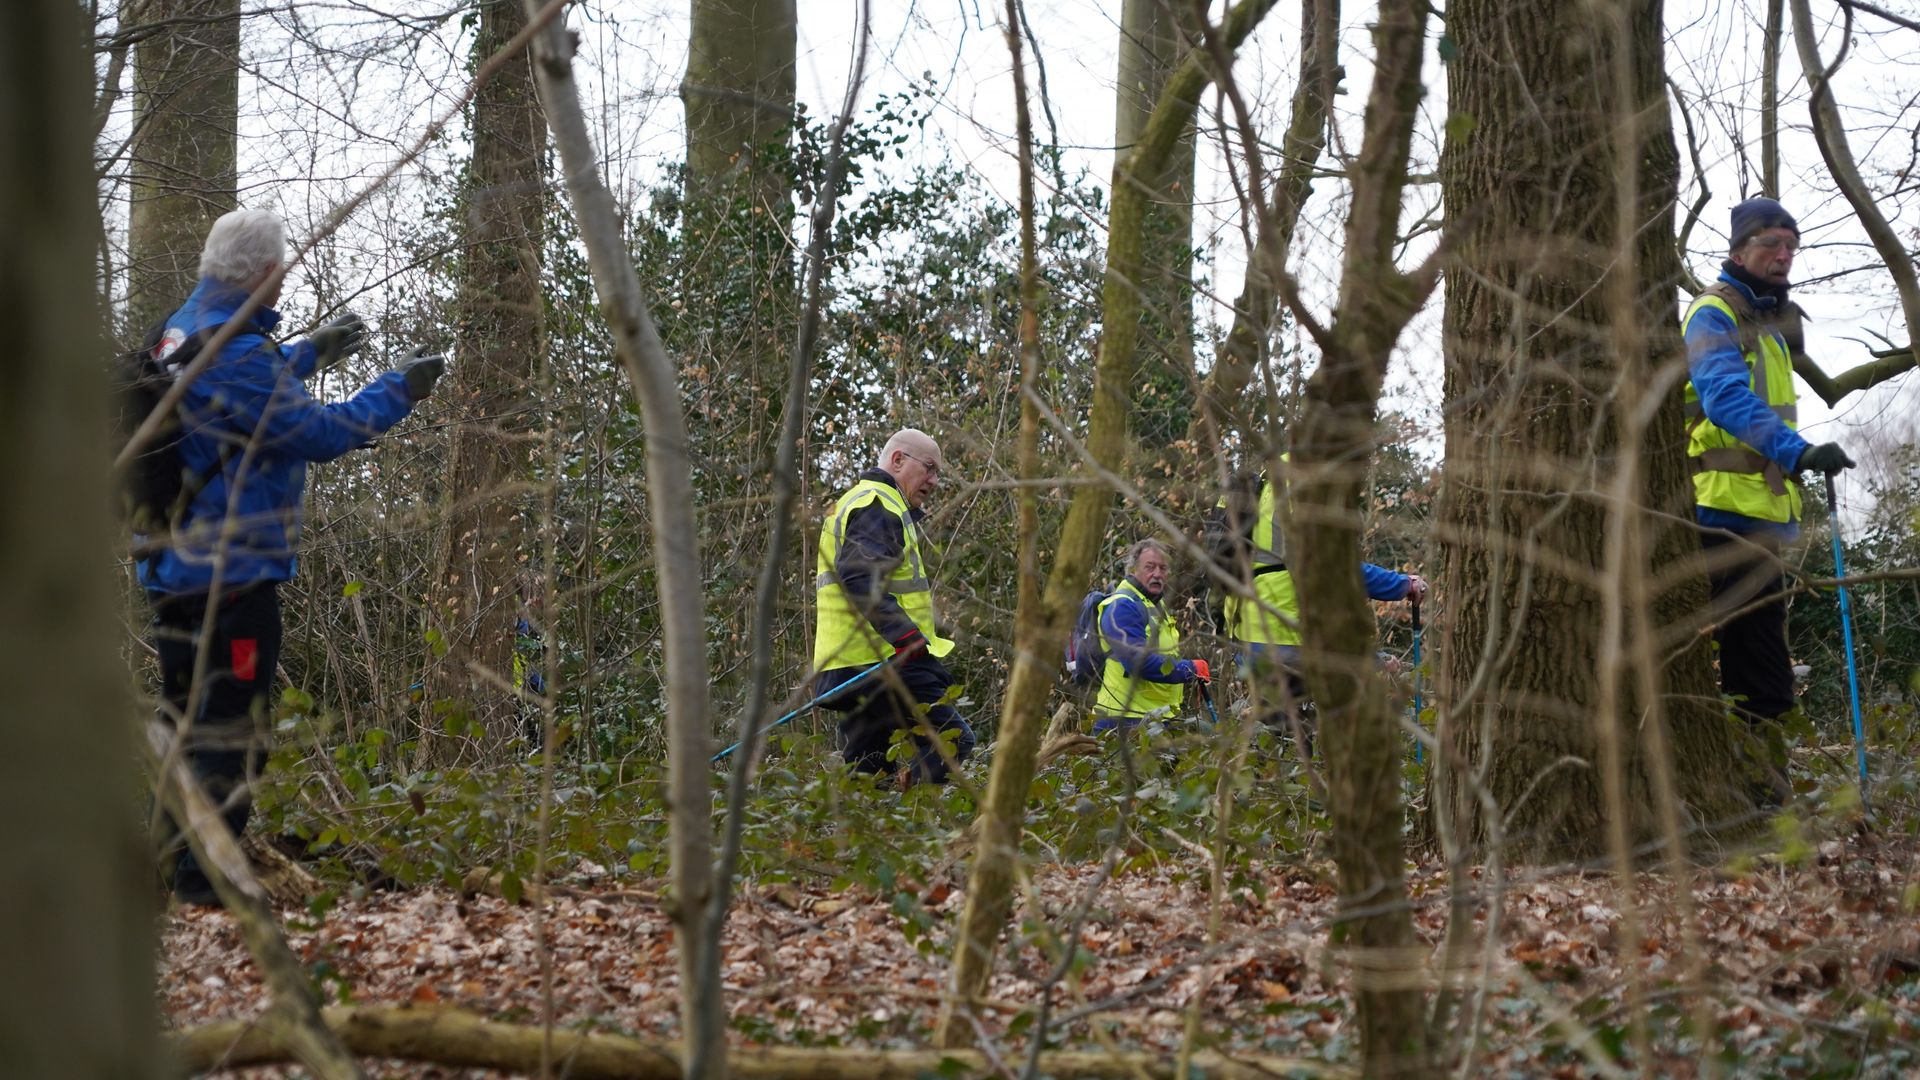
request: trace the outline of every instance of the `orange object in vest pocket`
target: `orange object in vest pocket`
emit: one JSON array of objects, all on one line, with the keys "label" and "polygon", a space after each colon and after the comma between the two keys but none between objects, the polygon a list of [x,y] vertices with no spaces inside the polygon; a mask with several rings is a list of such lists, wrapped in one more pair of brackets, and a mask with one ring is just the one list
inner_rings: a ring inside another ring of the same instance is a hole
[{"label": "orange object in vest pocket", "polygon": [[234,639],[231,643],[231,667],[236,679],[243,681],[252,681],[257,677],[258,646],[257,639]]}]

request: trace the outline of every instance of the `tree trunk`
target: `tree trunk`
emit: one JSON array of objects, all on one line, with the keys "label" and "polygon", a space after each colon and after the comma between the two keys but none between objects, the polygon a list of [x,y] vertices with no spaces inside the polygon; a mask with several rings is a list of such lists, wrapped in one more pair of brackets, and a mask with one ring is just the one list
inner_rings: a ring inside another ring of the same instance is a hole
[{"label": "tree trunk", "polygon": [[[646,433],[645,462],[656,575],[665,643],[665,688],[667,697],[669,841],[682,999],[686,1073],[706,1080],[726,1080],[725,1015],[717,944],[706,931],[706,911],[713,886],[712,778],[705,603],[694,515],[686,511],[695,505],[689,444],[678,379],[648,310],[613,198],[603,182],[572,71],[572,44],[563,20],[556,18],[536,37],[535,74],[604,317],[638,400]],[[541,7],[540,0],[526,0],[530,17]]]},{"label": "tree trunk", "polygon": [[[527,562],[532,529],[528,528],[531,430],[542,414],[539,388],[545,341],[541,276],[543,238],[545,131],[535,92],[529,56],[521,55],[505,65],[479,89],[473,105],[473,148],[465,195],[465,222],[453,346],[458,358],[439,397],[452,431],[433,617],[449,649],[428,683],[428,701],[451,705],[452,715],[470,717],[485,747],[495,747],[515,735],[522,706],[500,686],[510,680],[520,607],[539,592]],[[473,52],[476,66],[494,54],[528,23],[518,0],[483,0]],[[440,761],[452,760],[454,743],[427,732],[421,746],[437,748]]]},{"label": "tree trunk", "polygon": [[[978,821],[979,846],[969,874],[965,907],[956,933],[952,1001],[943,1011],[935,1033],[936,1046],[955,1047],[973,1042],[969,1004],[984,990],[992,969],[993,956],[1011,909],[1011,887],[1047,699],[1054,682],[1070,613],[1086,590],[1095,556],[1110,517],[1113,493],[1103,484],[1077,484],[1043,598],[1031,618],[1023,611],[1016,627],[1016,658],[1005,695],[988,785]],[[1090,459],[1075,470],[1081,478],[1117,468],[1123,460],[1134,381],[1134,357],[1140,310],[1139,279],[1149,187],[1137,180],[1155,174],[1190,120],[1209,75],[1200,54],[1192,54],[1173,77],[1134,153],[1116,166],[1109,234],[1108,267],[1101,297],[1105,332],[1098,357],[1086,447]],[[1275,0],[1242,0],[1228,15],[1223,35],[1229,49],[1239,46]]]},{"label": "tree trunk", "polygon": [[[1267,354],[1278,302],[1277,278],[1284,271],[1301,210],[1311,193],[1313,174],[1326,143],[1331,104],[1339,78],[1338,54],[1339,0],[1301,0],[1301,64],[1278,168],[1272,180],[1272,196],[1258,190],[1249,193],[1257,217],[1255,247],[1250,256],[1242,290],[1234,305],[1234,321],[1206,378],[1187,438],[1210,453],[1213,441],[1234,432],[1251,434],[1252,428],[1239,402]],[[1250,182],[1266,174],[1249,169]]]},{"label": "tree trunk", "polygon": [[[706,562],[715,572],[715,612],[725,620],[715,639],[730,653],[743,656],[751,650],[748,619],[759,543],[740,539],[765,536],[770,528],[763,498],[778,439],[788,362],[797,322],[793,226],[796,167],[792,156],[797,28],[794,0],[691,0],[689,55],[681,92],[687,123],[685,194],[682,209],[678,303],[663,314],[663,331],[702,377],[695,428],[697,484],[712,509]],[[804,653],[788,653],[787,634],[776,642],[775,670],[805,663]],[[798,561],[784,571],[782,596],[799,595]]]},{"label": "tree trunk", "polygon": [[1327,756],[1334,857],[1339,870],[1342,917],[1336,940],[1344,941],[1354,973],[1364,1071],[1367,1076],[1419,1077],[1428,1071],[1424,994],[1418,987],[1424,949],[1414,933],[1407,894],[1399,770],[1403,744],[1386,681],[1377,674],[1375,621],[1361,575],[1362,497],[1375,438],[1377,404],[1395,340],[1435,286],[1437,261],[1410,278],[1393,263],[1413,125],[1424,90],[1421,74],[1427,6],[1423,0],[1397,0],[1382,5],[1375,27],[1375,77],[1366,112],[1365,140],[1354,168],[1340,294],[1331,331],[1315,334],[1324,353],[1307,386],[1300,431],[1293,444],[1289,550],[1300,598],[1305,661]]},{"label": "tree trunk", "polygon": [[[366,1056],[531,1074],[541,1066],[545,1031],[539,1026],[498,1023],[450,1007],[364,1006],[327,1008],[325,1019],[351,1049]],[[880,1050],[846,1047],[759,1047],[736,1050],[734,1076],[772,1080],[913,1080],[926,1076],[1002,1076],[984,1053],[962,1050]],[[562,1031],[552,1032],[552,1059],[565,1062],[564,1075],[572,1080],[679,1080],[696,1074],[677,1060],[676,1047],[609,1034]],[[174,1038],[175,1051],[185,1066],[197,1070],[288,1062],[293,1056],[283,1040],[247,1021],[222,1021],[187,1030]],[[1045,1051],[1038,1058],[1039,1073],[1061,1079],[1123,1076],[1170,1080],[1177,1075],[1172,1058],[1163,1052]],[[1251,1080],[1319,1070],[1314,1062],[1300,1059],[1203,1052],[1192,1063],[1208,1077]]]},{"label": "tree trunk", "polygon": [[10,7],[0,61],[0,310],[13,338],[15,356],[0,403],[0,445],[12,466],[1,472],[0,585],[11,604],[0,652],[10,699],[0,718],[7,753],[0,755],[0,812],[10,827],[0,867],[0,951],[9,972],[0,991],[0,1050],[8,1076],[98,1078],[159,1075],[154,1035],[152,873],[140,832],[127,674],[118,660],[110,581],[108,494],[98,449],[107,426],[104,358],[111,352],[91,261],[102,236],[90,155],[90,85],[79,6],[67,0],[30,0]]},{"label": "tree trunk", "polygon": [[[1146,447],[1161,448],[1182,435],[1190,419],[1193,397],[1188,369],[1192,348],[1192,221],[1195,168],[1194,123],[1189,117],[1164,161],[1153,174],[1141,174],[1132,181],[1143,185],[1148,202],[1144,220],[1143,257],[1137,282],[1141,296],[1135,432]],[[1125,160],[1141,142],[1156,103],[1188,50],[1186,28],[1196,8],[1182,0],[1122,0],[1116,86],[1115,164]]]},{"label": "tree trunk", "polygon": [[128,321],[135,335],[182,303],[197,282],[199,249],[215,218],[236,208],[236,166],[240,31],[239,0],[148,0],[128,6],[134,22],[155,27],[135,48],[135,134],[129,149],[130,171]]},{"label": "tree trunk", "polygon": [[[1604,856],[1608,814],[1618,813],[1632,842],[1648,839],[1655,825],[1646,761],[1638,742],[1620,747],[1621,806],[1606,806],[1600,738],[1610,724],[1635,733],[1649,703],[1626,687],[1613,697],[1618,715],[1599,716],[1604,560],[1610,509],[1601,495],[1621,453],[1646,454],[1646,479],[1632,491],[1635,515],[1688,511],[1680,405],[1684,376],[1672,299],[1679,272],[1671,238],[1678,163],[1662,87],[1661,3],[1643,0],[1632,9],[1633,85],[1622,87],[1612,73],[1613,41],[1587,9],[1543,0],[1466,0],[1449,8],[1448,29],[1459,49],[1449,68],[1450,132],[1442,163],[1445,205],[1458,273],[1450,273],[1445,312],[1447,428],[1442,540],[1444,585],[1453,606],[1442,628],[1440,732],[1448,767],[1437,771],[1438,799],[1461,842],[1479,848],[1499,836],[1500,823],[1484,820],[1474,784],[1485,784],[1505,821],[1506,856],[1529,862]],[[1734,752],[1701,648],[1679,650],[1664,673],[1683,797],[1709,822],[1738,809],[1737,792],[1721,781]],[[1638,307],[1647,355],[1632,361],[1652,379],[1629,386],[1612,345],[1604,282],[1618,232],[1617,170],[1638,164]],[[1684,573],[1654,604],[1658,626],[1682,625],[1704,605],[1703,582]],[[1652,518],[1654,566],[1665,568],[1697,550],[1688,529]],[[1661,399],[1643,445],[1622,446],[1622,408],[1650,387]],[[1611,132],[1623,95],[1641,130],[1634,162],[1620,162]]]}]

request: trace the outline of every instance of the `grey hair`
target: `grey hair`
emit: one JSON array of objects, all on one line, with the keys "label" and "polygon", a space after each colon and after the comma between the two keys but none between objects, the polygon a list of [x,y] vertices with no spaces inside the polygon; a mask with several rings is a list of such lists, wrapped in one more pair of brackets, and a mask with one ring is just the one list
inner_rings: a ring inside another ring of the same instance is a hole
[{"label": "grey hair", "polygon": [[286,252],[285,227],[279,216],[267,211],[242,209],[229,212],[217,219],[207,235],[199,261],[199,275],[230,285],[246,285],[284,261]]},{"label": "grey hair", "polygon": [[1152,538],[1137,540],[1126,549],[1125,558],[1126,569],[1131,570],[1138,565],[1140,559],[1147,551],[1156,551],[1171,563],[1172,557],[1168,547],[1159,540]]}]

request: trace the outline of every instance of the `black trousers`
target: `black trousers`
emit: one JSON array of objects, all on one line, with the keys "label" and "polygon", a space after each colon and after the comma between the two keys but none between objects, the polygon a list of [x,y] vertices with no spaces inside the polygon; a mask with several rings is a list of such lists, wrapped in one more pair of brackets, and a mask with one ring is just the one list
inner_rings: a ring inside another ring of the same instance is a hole
[{"label": "black trousers", "polygon": [[[943,783],[950,772],[946,758],[919,729],[919,706],[928,706],[925,723],[938,733],[957,732],[952,751],[954,761],[965,761],[977,744],[973,731],[955,709],[939,702],[954,681],[938,658],[924,655],[877,674],[842,695],[826,700],[822,706],[844,714],[839,725],[840,749],[845,760],[861,772],[876,774],[893,772],[886,758],[895,731],[911,730],[918,750],[911,764],[914,781]],[[864,668],[842,668],[821,672],[816,681],[816,694],[823,694],[861,674]]]},{"label": "black trousers", "polygon": [[[187,726],[182,754],[235,836],[241,835],[251,812],[251,779],[261,770],[268,744],[268,696],[282,644],[282,618],[276,583],[269,581],[226,594],[216,601],[209,635],[201,641],[208,612],[206,594],[158,597],[154,604],[154,629],[163,682],[163,720],[174,724],[194,701],[194,675],[202,645],[208,652],[196,712]],[[215,903],[210,883],[191,851],[185,849],[177,824],[169,818],[163,820],[162,856],[180,852],[171,883],[175,895],[188,903]]]},{"label": "black trousers", "polygon": [[1795,707],[1793,678],[1786,634],[1787,605],[1784,598],[1785,576],[1777,557],[1777,542],[1765,537],[1738,538],[1722,533],[1701,531],[1703,551],[1714,565],[1710,571],[1711,613],[1717,625],[1715,635],[1722,692],[1734,700],[1737,713],[1751,724],[1773,721]]}]

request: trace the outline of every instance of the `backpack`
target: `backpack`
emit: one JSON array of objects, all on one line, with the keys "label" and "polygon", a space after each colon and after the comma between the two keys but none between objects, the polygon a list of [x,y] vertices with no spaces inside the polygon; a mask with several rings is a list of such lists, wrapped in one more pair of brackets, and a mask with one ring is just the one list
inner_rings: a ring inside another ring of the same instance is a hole
[{"label": "backpack", "polygon": [[[133,533],[164,534],[177,524],[194,497],[206,484],[206,478],[189,475],[179,454],[183,428],[177,409],[115,476],[117,511]],[[165,319],[150,328],[139,347],[117,355],[111,375],[115,414],[114,448],[117,456],[161,402],[177,378],[205,345],[206,334],[169,333]],[[142,558],[156,553],[149,549]]]},{"label": "backpack", "polygon": [[1080,606],[1065,649],[1065,665],[1072,682],[1081,685],[1090,685],[1100,680],[1106,655],[1100,641],[1098,618],[1100,606],[1111,594],[1107,591],[1096,588],[1087,593]]}]

